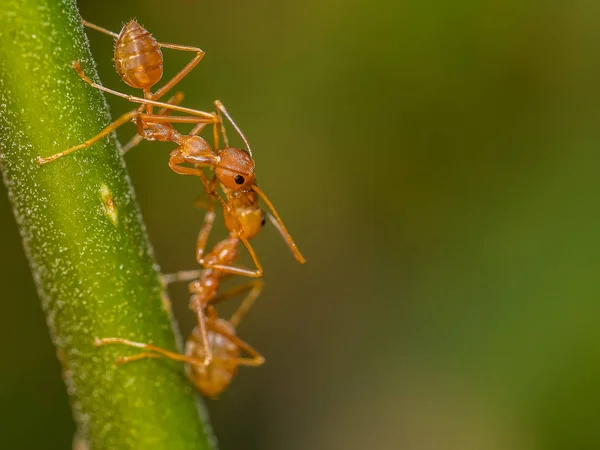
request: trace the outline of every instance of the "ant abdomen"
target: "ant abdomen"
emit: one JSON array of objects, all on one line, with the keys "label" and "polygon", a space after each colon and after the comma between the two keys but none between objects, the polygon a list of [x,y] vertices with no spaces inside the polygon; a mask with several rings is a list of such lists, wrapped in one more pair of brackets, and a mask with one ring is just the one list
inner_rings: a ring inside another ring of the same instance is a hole
[{"label": "ant abdomen", "polygon": [[[202,392],[208,397],[215,398],[225,390],[231,383],[238,370],[238,365],[235,360],[240,357],[240,348],[227,337],[215,330],[208,331],[208,343],[212,352],[213,359],[208,365],[194,364],[188,364],[186,368],[188,375]],[[201,360],[205,357],[202,336],[199,330],[195,328],[186,343],[186,355]],[[217,325],[233,335],[235,335],[235,330],[230,323],[222,319],[217,319]]]},{"label": "ant abdomen", "polygon": [[146,29],[133,20],[130,20],[123,28],[115,44],[114,57],[115,67],[120,77],[125,83],[134,88],[147,90],[161,79],[163,72],[163,56],[158,43]]}]

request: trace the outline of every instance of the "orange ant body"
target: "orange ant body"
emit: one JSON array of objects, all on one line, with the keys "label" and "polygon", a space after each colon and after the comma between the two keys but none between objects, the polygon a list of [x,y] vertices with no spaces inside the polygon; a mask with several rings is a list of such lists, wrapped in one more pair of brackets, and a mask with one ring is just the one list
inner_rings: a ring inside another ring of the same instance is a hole
[{"label": "orange ant body", "polygon": [[[299,262],[305,262],[279,216],[265,194],[255,183],[254,162],[248,141],[232,119],[220,101],[214,101],[218,114],[208,113],[178,106],[183,97],[180,92],[166,103],[157,101],[188,74],[202,59],[204,52],[199,48],[158,42],[142,27],[133,20],[129,21],[118,34],[82,20],[84,25],[116,38],[114,57],[116,69],[123,81],[132,87],[142,89],[145,98],[139,98],[109,89],[95,83],[84,74],[78,61],[73,64],[80,78],[95,88],[141,104],[138,108],[126,113],[88,141],[46,158],[38,157],[37,162],[42,165],[83,148],[88,147],[128,121],[136,120],[138,136],[123,148],[124,152],[144,139],[175,143],[179,146],[170,154],[169,165],[171,169],[180,174],[196,175],[200,177],[206,190],[211,197],[218,197],[225,210],[226,225],[231,232],[235,232],[249,251],[256,266],[255,272],[237,268],[223,268],[230,273],[258,277],[262,276],[262,268],[248,240],[253,230],[259,230],[263,217],[259,213],[257,193],[267,203],[273,214],[269,216]],[[160,47],[196,52],[196,56],[178,73],[162,87],[153,93],[149,90],[162,78],[163,60]],[[246,144],[248,151],[229,147],[221,115],[225,115]],[[219,136],[217,125],[220,125],[226,147],[216,153],[206,141],[197,135],[208,124],[213,124],[214,147],[218,148]],[[228,197],[227,204],[216,194],[200,167],[209,167],[214,170],[215,176]],[[173,128],[172,123],[194,123],[198,124],[186,136]],[[161,114],[167,110],[174,110],[189,114],[185,116],[170,116]],[[153,106],[163,107],[158,114],[153,114]],[[190,164],[195,167],[184,167],[183,163]],[[200,264],[207,267],[200,259]]]},{"label": "orange ant body", "polygon": [[[147,358],[167,358],[188,363],[187,368],[188,377],[207,397],[215,398],[229,386],[240,365],[258,366],[264,363],[264,358],[248,344],[236,337],[235,328],[253,305],[263,288],[263,281],[255,280],[220,294],[217,294],[221,278],[227,274],[220,268],[237,268],[232,266],[238,255],[239,240],[235,232],[230,232],[229,236],[215,245],[212,251],[203,256],[204,249],[214,222],[215,214],[211,203],[209,211],[205,215],[204,224],[199,234],[197,246],[197,257],[202,259],[209,268],[202,270],[197,278],[188,285],[191,294],[190,307],[197,316],[198,324],[193,330],[186,343],[185,355],[174,353],[153,345],[136,342],[120,338],[95,339],[95,345],[121,344],[143,349],[148,351],[133,356],[117,358],[120,364]],[[214,305],[228,298],[247,291],[249,292],[229,321],[218,318]],[[240,357],[241,351],[245,351],[251,357]],[[181,280],[183,278],[176,278],[171,281]]]},{"label": "orange ant body", "polygon": [[[282,236],[296,259],[303,264],[305,260],[284,225],[274,206],[263,191],[256,185],[255,165],[248,141],[220,101],[216,100],[215,105],[219,113],[225,115],[247,146],[248,152],[237,148],[227,147],[215,153],[207,142],[199,136],[192,136],[171,153],[169,165],[176,173],[199,176],[207,192],[211,198],[217,198],[223,206],[225,225],[230,233],[230,239],[241,240],[248,250],[256,267],[254,271],[220,263],[210,263],[203,255],[212,225],[212,219],[208,226],[206,220],[211,218],[212,207],[205,217],[205,225],[199,236],[196,256],[197,262],[205,268],[216,268],[228,273],[253,277],[261,277],[263,272],[257,257],[248,241],[258,233],[265,222],[265,215],[272,222]],[[214,170],[214,180],[209,182],[201,167],[208,167]],[[259,207],[259,196],[267,205],[273,214],[267,214]],[[214,187],[217,181],[228,200],[223,200]],[[190,163],[193,167],[182,166],[183,163]],[[227,139],[224,133],[224,139],[227,146]]]},{"label": "orange ant body", "polygon": [[[141,343],[119,338],[96,338],[94,344],[98,346],[113,344],[121,344],[145,350],[144,352],[131,356],[119,357],[117,363],[122,364],[147,358],[164,358],[187,363],[186,370],[188,377],[203,394],[211,398],[216,398],[229,386],[237,372],[239,366],[257,367],[263,364],[265,360],[256,350],[236,335],[235,329],[252,305],[258,294],[255,289],[260,289],[261,283],[255,280],[253,289],[228,321],[218,317],[216,311],[212,305],[207,307],[207,316],[205,323],[207,335],[201,332],[198,327],[194,328],[187,340],[184,355],[166,350],[150,344]],[[220,298],[225,298],[240,292],[247,287],[244,286],[223,294]],[[212,356],[208,363],[206,352],[207,344]],[[214,302],[218,301],[220,297],[215,297]],[[246,357],[242,356],[242,351],[246,353]]]},{"label": "orange ant body", "polygon": [[[215,154],[207,143],[201,138],[196,137],[195,142],[202,143],[202,151],[189,158],[184,158],[184,162],[192,162],[196,167],[191,168],[172,163],[171,167],[180,174],[199,175],[211,199],[216,197],[223,203],[225,224],[229,231],[229,236],[216,244],[211,252],[204,253],[215,218],[214,206],[211,201],[198,237],[196,249],[196,260],[205,268],[199,273],[195,271],[179,273],[169,278],[165,276],[165,281],[182,281],[190,276],[197,279],[188,284],[191,295],[190,306],[197,316],[198,324],[188,338],[185,355],[167,351],[159,347],[120,338],[96,339],[96,345],[121,344],[143,349],[148,351],[134,356],[120,358],[119,362],[124,363],[146,358],[167,358],[188,363],[188,376],[201,392],[210,397],[215,397],[229,386],[240,365],[258,366],[264,363],[264,358],[249,345],[235,336],[235,327],[257,299],[263,287],[262,281],[255,280],[220,295],[216,294],[221,280],[227,273],[256,277],[262,276],[262,268],[248,240],[255,236],[265,223],[265,214],[258,204],[260,195],[266,201],[274,214],[267,215],[283,236],[300,263],[305,261],[293,242],[272,204],[255,184],[253,159],[240,149],[226,148]],[[213,305],[227,298],[248,290],[250,291],[236,312],[228,322],[218,318]],[[237,257],[240,240],[246,245],[257,267],[254,271],[234,266]],[[207,165],[215,169],[215,178],[211,184],[203,171],[197,167]],[[226,202],[214,189],[214,184],[218,181],[227,198]],[[226,110],[217,102],[218,110],[222,112],[231,120]],[[171,155],[190,154],[178,148]],[[241,349],[249,354],[251,358],[240,358]],[[240,183],[235,178],[241,176],[246,178]],[[205,164],[212,158],[217,164]],[[228,163],[225,167],[218,165],[222,161]],[[246,141],[236,125],[232,122],[242,137]],[[238,185],[246,187],[234,190]]]},{"label": "orange ant body", "polygon": [[[205,186],[211,198],[217,197],[223,204],[224,222],[229,231],[229,236],[217,243],[211,251],[205,254],[206,245],[214,223],[215,217],[213,202],[209,202],[209,209],[205,215],[204,223],[199,233],[196,246],[196,261],[205,269],[200,271],[188,271],[162,278],[167,282],[194,279],[189,285],[191,295],[190,306],[197,315],[199,331],[204,343],[204,354],[209,365],[212,356],[205,324],[205,310],[214,301],[222,277],[228,274],[242,275],[256,278],[262,276],[263,270],[253,249],[247,240],[255,237],[266,222],[266,215],[286,239],[300,263],[306,262],[293,242],[271,203],[266,199],[275,216],[265,214],[259,205],[259,197],[252,187],[242,190],[233,191],[226,186],[227,178],[223,179],[220,173],[215,170],[216,175],[213,182],[221,180],[221,187],[227,197],[226,203],[209,183],[204,173],[196,168]],[[245,244],[256,266],[255,271],[235,266],[240,240]],[[252,287],[249,297],[257,298],[262,290],[262,283],[251,282],[241,287]]]},{"label": "orange ant body", "polygon": [[[218,141],[216,126],[220,119],[216,114],[178,106],[183,98],[183,93],[178,93],[165,103],[157,101],[162,97],[186,76],[203,59],[204,53],[200,48],[157,42],[150,33],[133,20],[129,21],[118,34],[90,23],[82,19],[84,25],[116,38],[114,55],[115,67],[122,80],[130,86],[143,91],[143,99],[106,88],[92,81],[84,74],[78,61],[73,62],[73,67],[81,78],[93,87],[108,93],[119,96],[135,103],[140,103],[139,107],[124,114],[92,138],[81,144],[45,158],[38,156],[37,161],[40,166],[73,152],[90,146],[124,124],[130,121],[136,121],[138,136],[130,141],[122,150],[123,153],[143,140],[172,141],[178,143],[179,135],[172,127],[172,123],[192,123],[200,125],[188,135],[192,136],[200,131],[204,125],[211,123],[215,125],[214,135],[216,146]],[[151,88],[163,77],[163,58],[161,48],[195,52],[195,57],[171,79],[155,92],[151,92]],[[167,110],[178,111],[187,114],[182,116],[164,115]],[[152,114],[155,106],[162,107],[158,114]]]},{"label": "orange ant body", "polygon": [[[83,72],[78,62],[73,65],[81,78],[93,87],[140,104],[138,108],[123,115],[96,136],[82,144],[47,158],[37,158],[41,165],[92,144],[131,119],[136,122],[138,135],[123,148],[123,153],[144,139],[177,143],[178,147],[170,153],[169,166],[175,173],[199,176],[211,201],[196,245],[196,259],[204,269],[189,286],[191,295],[190,306],[197,314],[198,324],[188,338],[185,356],[155,346],[117,338],[96,339],[96,345],[114,344],[118,343],[144,349],[146,352],[118,359],[123,363],[145,358],[167,358],[188,363],[188,375],[198,388],[208,396],[215,397],[229,385],[239,365],[258,366],[264,362],[264,358],[250,346],[235,335],[235,328],[260,294],[263,284],[258,279],[219,295],[217,293],[221,278],[228,274],[261,277],[263,271],[256,255],[248,241],[258,233],[268,217],[283,237],[296,259],[301,263],[305,262],[274,207],[265,194],[256,184],[252,152],[246,139],[219,100],[214,102],[218,113],[208,113],[178,106],[184,96],[180,92],[166,103],[157,101],[195,67],[205,54],[198,48],[159,43],[144,29],[133,21],[129,22],[118,35],[84,21],[85,25],[117,38],[115,49],[115,66],[121,78],[131,87],[142,89],[144,97],[139,98],[108,89],[93,82]],[[149,89],[162,78],[162,57],[160,47],[197,52],[196,57],[160,89],[153,93]],[[230,235],[216,244],[212,252],[204,253],[215,216],[212,202],[216,198],[223,206],[225,223]],[[229,321],[218,318],[214,304],[246,290],[250,291],[236,312]],[[221,115],[226,116],[247,146],[247,151],[229,146]],[[257,268],[250,270],[235,266],[240,241],[246,246]],[[212,124],[216,153],[206,140],[197,135],[207,124]],[[195,127],[186,136],[173,128],[173,123],[196,123]],[[267,214],[259,207],[259,196],[266,202],[272,214]],[[170,109],[187,114],[186,116],[169,116],[163,114]],[[214,178],[210,182],[203,171],[205,167],[214,170]],[[218,124],[223,135],[225,148],[219,149]],[[225,195],[226,201],[214,190],[218,182]],[[162,108],[157,115],[152,113],[154,106]],[[242,351],[251,357],[239,357]]]}]

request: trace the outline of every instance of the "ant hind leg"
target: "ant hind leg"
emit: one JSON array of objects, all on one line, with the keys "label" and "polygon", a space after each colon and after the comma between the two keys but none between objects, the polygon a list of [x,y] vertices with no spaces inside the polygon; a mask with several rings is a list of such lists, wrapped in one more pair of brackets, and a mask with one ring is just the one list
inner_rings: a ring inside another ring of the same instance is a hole
[{"label": "ant hind leg", "polygon": [[140,114],[137,108],[124,114],[105,128],[93,138],[89,139],[83,143],[45,158],[38,156],[37,161],[38,165],[43,165],[78,150],[89,147],[116,129],[135,118]]}]

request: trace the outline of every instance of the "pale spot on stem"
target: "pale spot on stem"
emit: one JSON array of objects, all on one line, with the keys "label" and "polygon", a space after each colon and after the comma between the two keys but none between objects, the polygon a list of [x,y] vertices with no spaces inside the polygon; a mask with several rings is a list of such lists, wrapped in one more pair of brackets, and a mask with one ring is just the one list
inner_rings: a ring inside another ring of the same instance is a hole
[{"label": "pale spot on stem", "polygon": [[100,190],[101,198],[103,203],[104,209],[106,214],[116,228],[118,225],[118,211],[115,205],[112,192],[110,190],[107,185],[102,185]]}]

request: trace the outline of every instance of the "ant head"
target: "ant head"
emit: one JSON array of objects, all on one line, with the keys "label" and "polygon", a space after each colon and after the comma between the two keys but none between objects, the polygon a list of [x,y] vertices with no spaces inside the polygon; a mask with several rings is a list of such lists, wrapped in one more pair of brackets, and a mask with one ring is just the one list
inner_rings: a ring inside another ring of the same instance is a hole
[{"label": "ant head", "polygon": [[235,148],[225,148],[219,152],[219,163],[214,167],[215,174],[220,183],[228,188],[236,191],[244,188],[248,189],[255,184],[255,180],[254,169],[255,165],[253,159],[243,150]]}]

